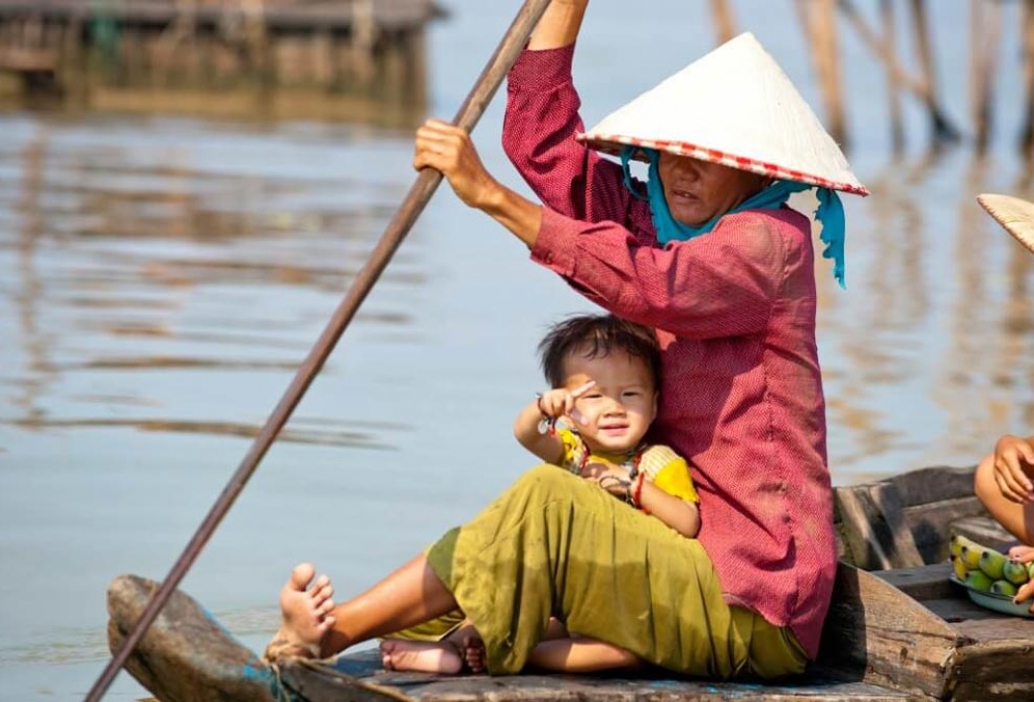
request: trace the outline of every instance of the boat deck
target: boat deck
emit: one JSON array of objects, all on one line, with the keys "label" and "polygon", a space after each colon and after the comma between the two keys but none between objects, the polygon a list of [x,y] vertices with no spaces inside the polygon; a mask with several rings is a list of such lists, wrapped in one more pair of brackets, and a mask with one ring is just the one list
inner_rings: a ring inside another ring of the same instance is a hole
[{"label": "boat deck", "polygon": [[[227,699],[302,702],[417,700],[431,702],[611,700],[625,702],[653,702],[682,700],[801,699],[833,702],[893,700],[1034,700],[1034,619],[987,610],[971,602],[964,589],[950,580],[951,568],[946,559],[949,534],[962,532],[982,544],[1000,547],[1012,538],[988,518],[972,493],[972,469],[931,468],[860,486],[837,489],[837,524],[842,554],[818,663],[798,678],[772,682],[716,682],[677,678],[663,671],[631,677],[524,674],[517,676],[436,676],[383,670],[375,650],[318,662],[290,659],[273,669],[232,638],[199,604],[182,592],[175,592],[127,663],[128,670],[160,700],[222,701]],[[135,576],[121,576],[109,588],[109,644],[115,649],[140,616],[157,584]]]},{"label": "boat deck", "polygon": [[434,702],[525,700],[594,700],[619,702],[674,700],[739,700],[743,699],[848,701],[871,702],[916,699],[907,693],[859,681],[839,680],[833,676],[818,674],[777,684],[714,682],[673,679],[663,673],[633,677],[611,676],[579,676],[544,674],[524,674],[517,676],[442,676],[384,671],[375,650],[339,657],[332,665],[286,668],[282,673],[285,686],[302,691],[308,700],[348,700],[357,683],[373,686],[386,696],[364,698],[371,700],[401,699]]},{"label": "boat deck", "polygon": [[[382,670],[376,651],[366,651],[323,662],[290,660],[274,670],[231,638],[201,606],[184,593],[175,593],[126,667],[160,699],[192,699],[304,700],[308,702],[414,700],[433,702],[528,700],[737,700],[762,695],[768,700],[805,699],[830,701],[1034,699],[1034,620],[1000,614],[972,605],[960,587],[950,582],[948,564],[870,573],[842,563],[823,644],[824,657],[804,676],[775,683],[715,682],[673,678],[662,671],[633,677],[524,674],[517,676],[440,676]],[[109,592],[111,644],[115,647],[139,616],[156,585],[151,581],[132,576],[118,577]]]}]

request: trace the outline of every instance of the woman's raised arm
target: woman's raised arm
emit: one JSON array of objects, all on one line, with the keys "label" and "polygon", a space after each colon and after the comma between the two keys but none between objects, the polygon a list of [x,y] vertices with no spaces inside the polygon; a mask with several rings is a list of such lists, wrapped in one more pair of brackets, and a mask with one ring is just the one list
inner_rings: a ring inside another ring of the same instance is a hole
[{"label": "woman's raised arm", "polygon": [[533,50],[552,49],[571,45],[575,42],[588,4],[588,0],[552,0],[536,28],[527,47]]}]

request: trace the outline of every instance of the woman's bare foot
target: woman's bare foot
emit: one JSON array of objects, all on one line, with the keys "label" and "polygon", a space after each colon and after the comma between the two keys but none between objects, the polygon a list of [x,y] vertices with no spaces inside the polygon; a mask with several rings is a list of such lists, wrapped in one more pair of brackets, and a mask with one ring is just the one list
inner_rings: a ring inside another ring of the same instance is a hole
[{"label": "woman's bare foot", "polygon": [[314,580],[315,570],[311,563],[302,563],[294,568],[289,579],[281,591],[279,600],[282,616],[282,622],[280,628],[267,647],[264,656],[268,660],[273,661],[286,656],[318,658],[321,652],[320,644],[324,636],[333,626],[336,620],[331,613],[334,609],[332,584],[327,576],[322,575]]},{"label": "woman's bare foot", "polygon": [[463,668],[463,660],[457,647],[451,641],[432,642],[392,639],[385,639],[380,646],[383,667],[388,670],[448,674],[452,675],[460,673]]}]

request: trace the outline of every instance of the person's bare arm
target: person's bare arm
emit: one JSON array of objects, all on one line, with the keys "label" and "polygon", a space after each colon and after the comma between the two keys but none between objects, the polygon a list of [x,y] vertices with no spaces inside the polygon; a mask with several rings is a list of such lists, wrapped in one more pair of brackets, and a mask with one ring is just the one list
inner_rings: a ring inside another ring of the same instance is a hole
[{"label": "person's bare arm", "polygon": [[594,381],[590,381],[572,390],[561,388],[552,389],[524,408],[518,416],[514,428],[515,437],[524,447],[543,460],[549,463],[558,464],[564,454],[561,440],[554,435],[540,433],[539,425],[544,418],[558,419],[563,417],[575,418],[579,416],[575,408],[576,399],[596,385]]},{"label": "person's bare arm", "polygon": [[529,247],[533,246],[537,238],[542,219],[542,207],[530,201],[498,182],[485,168],[471,140],[468,132],[445,122],[431,119],[418,129],[415,145],[414,167],[419,170],[426,167],[434,168],[443,174],[459,198],[469,206],[482,210],[508,229]]},{"label": "person's bare arm", "polygon": [[1034,436],[1026,439],[1017,436],[1005,435],[997,441],[994,452],[994,472],[995,480],[1003,496],[1013,502],[1021,503],[1034,501],[1034,450]]},{"label": "person's bare arm", "polygon": [[698,505],[665,492],[646,479],[643,484],[638,505],[687,538],[695,538],[700,529],[700,518]]},{"label": "person's bare arm", "polygon": [[529,50],[538,50],[558,48],[573,44],[577,38],[587,6],[589,0],[552,0],[536,28],[528,45]]},{"label": "person's bare arm", "polygon": [[562,443],[557,436],[547,433],[540,433],[539,425],[543,418],[537,400],[524,407],[515,421],[514,430],[515,437],[522,446],[545,462],[558,465],[563,453]]},{"label": "person's bare arm", "polygon": [[655,517],[687,538],[695,538],[700,528],[699,508],[697,504],[672,495],[658,487],[643,474],[629,481],[625,468],[599,462],[592,462],[583,473],[583,477],[597,482],[601,487],[617,497],[624,499]]}]

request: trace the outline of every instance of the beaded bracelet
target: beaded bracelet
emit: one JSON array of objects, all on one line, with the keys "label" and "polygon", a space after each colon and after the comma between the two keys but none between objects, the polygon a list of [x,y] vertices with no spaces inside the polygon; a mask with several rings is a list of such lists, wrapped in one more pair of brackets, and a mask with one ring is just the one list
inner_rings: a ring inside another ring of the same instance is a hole
[{"label": "beaded bracelet", "polygon": [[548,434],[552,437],[556,432],[556,423],[557,419],[548,414],[545,410],[542,403],[543,396],[542,393],[536,393],[536,404],[541,418],[538,425],[538,430],[540,434]]},{"label": "beaded bracelet", "polygon": [[632,496],[632,502],[633,506],[645,512],[649,511],[642,509],[641,497],[644,481],[645,483],[645,473],[640,472],[637,478],[635,490]]}]

